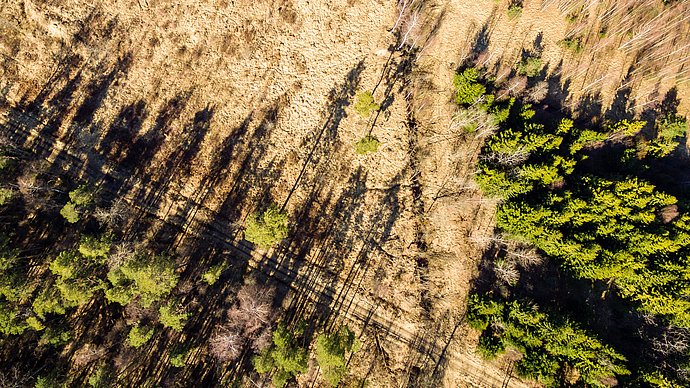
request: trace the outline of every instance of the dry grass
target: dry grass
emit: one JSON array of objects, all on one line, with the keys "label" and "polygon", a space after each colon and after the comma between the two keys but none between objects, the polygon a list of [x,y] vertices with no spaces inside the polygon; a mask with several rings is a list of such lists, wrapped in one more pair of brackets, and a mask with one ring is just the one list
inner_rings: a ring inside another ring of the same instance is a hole
[{"label": "dry grass", "polygon": [[[663,57],[672,40],[663,40],[655,47],[645,30],[633,31],[639,38],[617,44],[603,43],[601,55],[612,49],[618,54],[606,66],[565,54],[558,41],[587,30],[608,3],[590,7],[588,16],[569,24],[562,15],[570,9],[528,0],[519,19],[507,20],[507,2],[402,0],[396,3],[379,1],[215,0],[173,2],[158,0],[92,2],[81,0],[31,1],[11,0],[0,5],[0,90],[12,106],[38,100],[38,111],[50,115],[52,100],[62,104],[55,136],[66,141],[75,127],[87,127],[74,139],[83,155],[104,154],[113,165],[126,159],[116,140],[102,143],[107,128],[115,127],[131,136],[130,142],[161,143],[145,167],[135,166],[133,182],[145,175],[149,182],[167,182],[155,215],[164,220],[174,219],[185,207],[184,199],[203,199],[203,207],[193,214],[199,224],[221,214],[238,223],[264,202],[286,202],[299,234],[285,243],[300,254],[298,264],[280,250],[277,257],[311,287],[291,294],[284,303],[314,307],[309,298],[325,290],[335,295],[333,320],[343,320],[359,306],[411,337],[437,336],[440,345],[450,338],[451,361],[443,377],[443,386],[482,386],[492,376],[502,379],[494,364],[485,364],[471,355],[473,333],[454,330],[464,311],[467,292],[484,249],[478,242],[492,238],[496,202],[484,199],[472,180],[483,139],[496,128],[476,110],[459,112],[452,101],[452,75],[474,45],[477,32],[486,27],[486,48],[478,60],[504,78],[504,96],[525,95],[535,101],[545,99],[549,85],[542,81],[528,88],[525,77],[508,78],[525,48],[532,50],[535,38],[541,33],[543,46],[538,51],[550,74],[572,83],[573,96],[598,89],[609,101],[622,84],[629,57],[654,51],[645,68],[661,61],[680,66],[682,51]],[[404,345],[370,325],[365,334],[365,353],[352,361],[351,368],[364,376],[372,363],[371,386],[404,386],[413,367],[434,368],[412,344]],[[333,101],[349,72],[356,75],[355,90],[374,90],[375,100],[393,99],[377,119],[373,132],[381,144],[377,152],[357,157],[353,145],[368,132],[373,119],[358,116],[351,105],[352,90],[338,111]],[[255,349],[268,344],[266,299],[252,299],[260,290],[244,290],[229,318],[248,322]],[[221,326],[214,333],[209,349],[223,359],[237,357],[239,344],[246,343],[237,327]],[[385,76],[406,58],[400,51],[391,54],[387,48],[415,49],[418,55],[412,71],[391,85]],[[203,133],[191,158],[163,175],[170,162],[176,160],[182,145],[193,141],[189,133]],[[658,72],[661,91],[671,85],[671,69],[634,72],[642,80],[636,91],[656,81],[646,76]],[[517,247],[508,254],[518,265],[532,265],[540,260],[533,252]],[[126,208],[114,204],[97,212],[104,223],[117,224]],[[28,172],[20,190],[38,198],[40,183]],[[112,253],[113,266],[132,251],[124,244]],[[129,365],[137,359],[125,350],[118,357],[118,366]],[[98,107],[88,115],[83,105],[100,95]],[[472,120],[480,123],[472,134],[463,130]],[[337,126],[331,130],[332,112],[341,112]],[[233,195],[243,197],[228,208],[225,201]],[[410,116],[418,122],[415,131],[407,127]],[[128,311],[131,319],[151,312]],[[510,282],[510,267],[499,268]],[[665,13],[659,20],[680,22]],[[179,246],[196,241],[184,236]],[[130,200],[136,193],[123,193]]]}]

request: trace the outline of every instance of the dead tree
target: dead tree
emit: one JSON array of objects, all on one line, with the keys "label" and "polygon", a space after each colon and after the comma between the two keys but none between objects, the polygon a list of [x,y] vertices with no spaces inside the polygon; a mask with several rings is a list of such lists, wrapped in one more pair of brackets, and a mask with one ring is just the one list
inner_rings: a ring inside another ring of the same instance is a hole
[{"label": "dead tree", "polygon": [[512,285],[516,284],[519,280],[520,274],[518,270],[515,265],[515,262],[511,260],[498,260],[494,262],[493,269],[495,275],[498,280],[507,284]]},{"label": "dead tree", "polygon": [[227,361],[236,359],[241,353],[244,345],[245,339],[237,330],[230,328],[223,327],[210,339],[209,346],[209,350],[211,355],[221,361]]},{"label": "dead tree", "polygon": [[260,351],[270,346],[272,339],[271,323],[273,316],[273,302],[274,288],[253,284],[245,284],[237,293],[237,302],[227,313],[228,320],[216,329],[216,334],[209,340],[209,350],[212,355],[222,361],[227,361],[237,358],[248,341],[251,341],[251,346],[255,351]]},{"label": "dead tree", "polygon": [[272,310],[273,289],[254,284],[249,285],[244,285],[237,293],[238,304],[227,312],[227,316],[232,327],[241,327],[243,333],[248,337],[256,333],[262,328],[271,322]]},{"label": "dead tree", "polygon": [[131,210],[128,204],[122,199],[118,198],[113,202],[109,208],[97,208],[94,213],[95,218],[103,225],[113,228],[117,228],[126,220],[131,216]]}]

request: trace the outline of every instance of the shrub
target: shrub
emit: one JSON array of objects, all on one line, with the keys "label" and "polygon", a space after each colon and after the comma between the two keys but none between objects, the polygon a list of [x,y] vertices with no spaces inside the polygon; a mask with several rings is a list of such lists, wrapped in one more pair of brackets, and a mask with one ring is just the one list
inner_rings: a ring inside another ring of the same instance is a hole
[{"label": "shrub", "polygon": [[583,48],[581,42],[581,38],[579,37],[569,37],[571,38],[566,38],[558,42],[559,46],[572,52],[576,54],[582,52]]},{"label": "shrub", "polygon": [[38,378],[37,376],[34,386],[34,388],[56,388],[61,386],[55,378],[50,376],[39,376]]},{"label": "shrub", "polygon": [[517,69],[519,74],[528,76],[529,77],[533,77],[538,76],[542,68],[542,62],[541,58],[535,57],[526,57],[518,64]]},{"label": "shrub", "polygon": [[105,388],[110,386],[110,377],[108,372],[105,367],[100,367],[96,372],[89,377],[88,382],[88,386],[95,388]]},{"label": "shrub", "polygon": [[254,215],[248,220],[245,232],[245,239],[253,243],[262,248],[267,249],[288,236],[288,216],[286,212],[282,211],[275,206],[271,206],[264,212],[260,216]]},{"label": "shrub", "polygon": [[227,267],[227,263],[223,263],[210,267],[202,276],[202,280],[208,284],[213,285],[220,277],[222,273]]},{"label": "shrub", "polygon": [[453,79],[453,84],[456,91],[455,99],[457,104],[464,105],[470,105],[474,103],[485,94],[486,89],[482,84],[478,82],[479,76],[479,71],[474,68],[469,68],[455,75]]},{"label": "shrub", "polygon": [[171,304],[170,304],[159,307],[159,320],[164,327],[168,327],[178,332],[182,330],[187,320],[191,314],[189,313],[176,313],[173,308]]},{"label": "shrub", "polygon": [[372,111],[378,111],[380,108],[380,104],[376,103],[373,96],[371,92],[367,91],[362,92],[358,92],[356,96],[356,100],[354,108],[361,116],[366,118],[370,116]]},{"label": "shrub", "polygon": [[133,327],[130,331],[128,335],[128,343],[131,347],[138,348],[148,342],[153,336],[154,332],[154,328],[143,327],[138,325]]},{"label": "shrub", "polygon": [[380,141],[376,137],[371,135],[367,135],[355,144],[355,150],[357,154],[364,155],[370,153],[377,152],[380,145]]},{"label": "shrub", "polygon": [[190,352],[190,350],[182,347],[177,348],[169,352],[169,361],[172,366],[180,368],[184,367]]},{"label": "shrub", "polygon": [[511,4],[507,10],[507,14],[510,20],[511,19],[512,20],[517,18],[521,16],[522,12],[522,8],[520,5],[516,4]]}]

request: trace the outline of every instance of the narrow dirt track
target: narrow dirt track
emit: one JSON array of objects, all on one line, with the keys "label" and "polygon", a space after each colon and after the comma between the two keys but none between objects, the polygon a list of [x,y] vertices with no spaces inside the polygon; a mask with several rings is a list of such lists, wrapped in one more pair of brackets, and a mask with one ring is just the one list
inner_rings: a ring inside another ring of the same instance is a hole
[{"label": "narrow dirt track", "polygon": [[[252,249],[246,242],[236,239],[230,231],[236,229],[232,222],[223,223],[216,217],[208,217],[215,213],[194,199],[167,192],[154,194],[153,200],[160,205],[154,206],[148,201],[132,195],[120,196],[121,192],[136,192],[137,182],[131,182],[127,175],[109,166],[103,159],[95,160],[100,155],[88,155],[92,158],[86,162],[83,155],[55,137],[43,135],[36,129],[44,125],[43,120],[10,107],[0,112],[1,129],[19,146],[27,147],[45,156],[49,163],[69,167],[69,172],[79,172],[81,180],[87,177],[94,182],[99,182],[101,193],[125,200],[131,207],[176,227],[183,232],[176,239],[192,237],[212,241],[229,250],[234,256],[247,261],[250,268],[263,271],[265,275],[290,287],[294,291],[313,289],[307,294],[311,302],[326,307],[333,307],[334,301],[344,307],[335,310],[342,312],[340,317],[370,328],[379,333],[385,333],[382,339],[409,346],[439,365],[442,354],[449,366],[466,374],[467,386],[492,387],[529,387],[532,386],[508,375],[503,371],[484,363],[474,355],[443,351],[443,343],[425,338],[425,334],[412,332],[390,319],[380,314],[376,304],[356,291],[348,291],[342,300],[339,294],[343,291],[337,291],[330,287],[320,287],[315,293],[312,284],[328,284],[317,279],[324,274],[317,269],[318,273],[305,275],[280,265],[275,255],[264,254]],[[171,216],[171,209],[182,202],[188,217]]]}]

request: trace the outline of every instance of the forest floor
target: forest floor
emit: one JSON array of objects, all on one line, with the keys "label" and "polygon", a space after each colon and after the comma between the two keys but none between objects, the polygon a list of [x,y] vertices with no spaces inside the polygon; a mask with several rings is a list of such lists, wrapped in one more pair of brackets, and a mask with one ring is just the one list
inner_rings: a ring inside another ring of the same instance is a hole
[{"label": "forest floor", "polygon": [[[222,242],[222,254],[231,262],[246,254],[245,274],[277,280],[290,290],[280,302],[293,318],[308,317],[328,325],[344,322],[360,330],[365,347],[350,363],[353,374],[367,377],[371,387],[410,386],[430,377],[446,386],[528,386],[504,372],[512,367],[507,356],[489,364],[473,353],[477,334],[463,324],[465,301],[483,251],[482,239],[493,234],[494,202],[483,198],[471,179],[483,140],[447,132],[454,112],[452,76],[470,52],[481,46],[498,69],[515,66],[523,48],[539,44],[550,75],[556,74],[561,86],[570,81],[572,94],[550,96],[576,105],[593,75],[577,76],[578,65],[557,44],[565,35],[568,24],[556,8],[539,9],[539,1],[527,1],[519,21],[506,21],[505,4],[492,1],[438,1],[425,7],[425,23],[433,26],[418,53],[396,50],[396,35],[390,31],[399,15],[394,0],[258,0],[159,1],[9,0],[0,5],[0,55],[0,93],[4,126],[77,179],[98,183],[108,195],[125,199],[136,208],[160,221],[140,226],[133,221],[129,235],[164,240],[179,255],[202,261],[199,240]],[[241,226],[249,215],[274,203],[286,208],[291,217],[290,237],[276,250],[253,252],[242,240]],[[624,74],[626,56],[613,58],[609,75],[597,90],[604,106],[612,105]],[[370,90],[382,105],[381,112],[364,119],[351,105],[357,90]],[[382,142],[377,153],[357,156],[353,145],[370,131]],[[636,88],[644,95],[650,86],[641,82]],[[315,376],[305,375],[300,381],[306,387]],[[687,99],[681,99],[680,113],[688,111]],[[195,302],[213,306],[201,294]],[[170,225],[182,233],[169,234]]]}]

